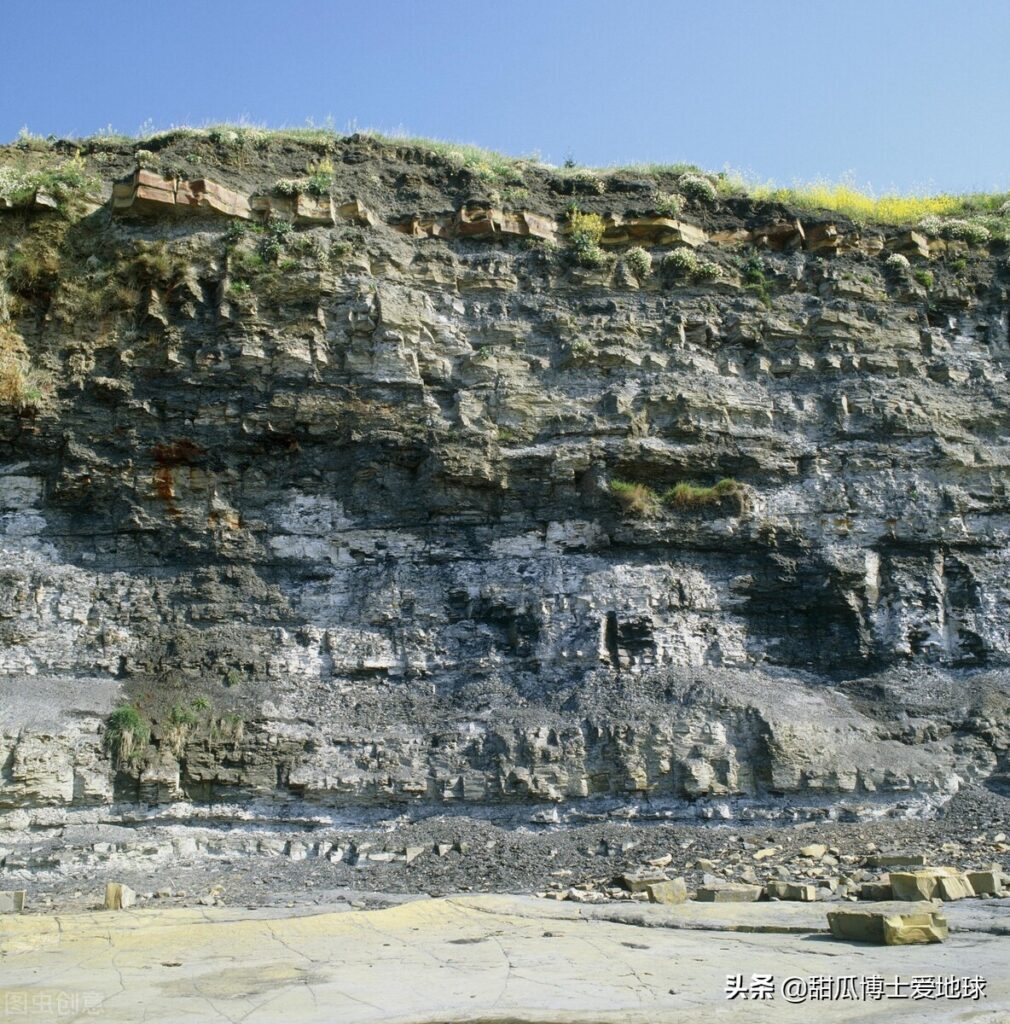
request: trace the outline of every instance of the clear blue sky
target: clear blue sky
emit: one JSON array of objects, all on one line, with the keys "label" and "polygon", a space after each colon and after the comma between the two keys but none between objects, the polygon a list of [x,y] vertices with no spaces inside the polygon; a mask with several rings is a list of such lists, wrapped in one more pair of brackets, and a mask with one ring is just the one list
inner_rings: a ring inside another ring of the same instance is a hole
[{"label": "clear blue sky", "polygon": [[568,156],[587,164],[687,160],[715,170],[728,166],[782,183],[848,175],[877,189],[1010,189],[1010,2],[1004,0],[414,0],[5,0],[0,7],[3,55],[0,65],[0,139],[11,140],[23,125],[38,134],[90,134],[106,126],[132,134],[146,122],[158,127],[244,118],[271,126],[304,125],[308,119],[453,139],[561,163]]}]

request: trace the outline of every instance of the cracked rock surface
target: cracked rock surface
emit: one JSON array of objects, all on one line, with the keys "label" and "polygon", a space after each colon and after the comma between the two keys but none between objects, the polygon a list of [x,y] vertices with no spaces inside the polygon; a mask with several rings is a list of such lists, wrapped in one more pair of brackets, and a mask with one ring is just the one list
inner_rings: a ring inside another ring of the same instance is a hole
[{"label": "cracked rock surface", "polygon": [[394,1021],[403,1024],[436,1020],[541,1023],[622,1021],[704,1024],[732,1017],[756,1021],[809,1020],[812,1005],[825,1021],[866,1021],[882,1004],[845,999],[792,1005],[781,997],[738,1004],[726,1001],[727,975],[770,974],[779,988],[785,979],[835,975],[901,977],[973,974],[989,980],[983,1000],[887,1000],[887,1017],[901,1022],[970,1020],[994,1024],[1010,1013],[1010,981],[1005,970],[1006,935],[998,935],[998,907],[959,915],[959,905],[947,908],[953,933],[944,945],[881,948],[830,940],[822,909],[811,906],[729,907],[692,905],[606,909],[552,905],[510,897],[492,896],[413,901],[378,910],[329,912],[279,917],[269,911],[218,910],[103,913],[0,920],[5,993],[25,999],[23,1015],[13,1004],[12,1021],[34,1021],[31,999],[48,998],[109,1021],[221,1019],[232,1021]]}]

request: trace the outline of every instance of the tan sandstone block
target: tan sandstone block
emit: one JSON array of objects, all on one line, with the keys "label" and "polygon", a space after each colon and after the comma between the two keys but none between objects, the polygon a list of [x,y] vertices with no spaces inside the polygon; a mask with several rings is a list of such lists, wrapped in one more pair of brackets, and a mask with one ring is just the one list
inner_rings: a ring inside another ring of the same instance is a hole
[{"label": "tan sandstone block", "polygon": [[651,903],[668,904],[678,904],[686,902],[688,896],[686,884],[684,877],[679,877],[665,881],[653,883],[647,886],[646,892]]},{"label": "tan sandstone block", "polygon": [[135,892],[123,884],[111,882],[107,884],[105,892],[104,909],[109,910],[124,910],[134,905],[136,898]]},{"label": "tan sandstone block", "polygon": [[730,903],[755,902],[759,900],[763,893],[763,887],[759,885],[753,885],[734,883],[728,883],[717,886],[707,886],[699,888],[696,895],[696,900],[700,902]]},{"label": "tan sandstone block", "polygon": [[18,914],[23,912],[25,908],[27,900],[27,894],[25,890],[11,890],[9,891],[0,891],[0,914]]},{"label": "tan sandstone block", "polygon": [[941,942],[948,936],[947,919],[934,910],[926,910],[903,914],[891,914],[883,911],[847,909],[828,912],[827,916],[831,933],[835,938],[889,945],[919,944]]},{"label": "tan sandstone block", "polygon": [[898,900],[927,900],[938,898],[950,901],[974,895],[974,891],[966,875],[952,867],[932,867],[906,872],[890,872],[889,876],[894,898]]},{"label": "tan sandstone block", "polygon": [[773,897],[780,900],[791,901],[809,902],[817,900],[817,888],[811,884],[799,883],[780,880],[772,880],[766,883],[766,893],[769,898]]}]

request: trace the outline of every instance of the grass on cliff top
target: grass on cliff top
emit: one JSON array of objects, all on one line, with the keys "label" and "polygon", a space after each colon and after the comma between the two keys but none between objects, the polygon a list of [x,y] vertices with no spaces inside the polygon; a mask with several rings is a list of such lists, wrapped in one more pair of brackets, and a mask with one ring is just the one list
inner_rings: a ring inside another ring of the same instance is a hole
[{"label": "grass on cliff top", "polygon": [[535,167],[580,180],[583,192],[589,178],[600,181],[599,193],[608,174],[632,173],[665,181],[686,179],[685,186],[708,181],[714,195],[782,203],[795,209],[839,214],[861,224],[912,226],[931,218],[988,218],[984,225],[991,234],[1006,237],[1005,222],[1010,221],[1010,193],[881,193],[857,187],[851,180],[813,182],[786,187],[749,180],[734,170],[709,173],[690,163],[642,163],[593,168],[566,162],[562,168],[541,161],[538,155],[517,157],[471,144],[364,129],[337,130],[331,123],[271,129],[259,124],[238,122],[195,127],[182,125],[156,131],[149,123],[132,135],[115,133],[110,129],[85,138],[61,140],[32,134],[26,127],[8,148],[43,153],[62,141],[97,151],[126,146],[162,148],[174,141],[189,138],[207,140],[225,151],[268,147],[273,143],[297,143],[323,151],[354,135],[370,137],[380,144],[426,150],[456,168],[465,168],[493,185],[522,185],[524,172]]},{"label": "grass on cliff top", "polygon": [[752,199],[777,202],[804,210],[839,213],[857,223],[899,225],[915,225],[929,218],[948,218],[981,216],[998,216],[1006,212],[1002,208],[1010,199],[1010,193],[922,194],[887,193],[876,195],[868,190],[861,190],[848,181],[837,183],[819,181],[787,188],[766,184],[740,184],[740,194]]}]

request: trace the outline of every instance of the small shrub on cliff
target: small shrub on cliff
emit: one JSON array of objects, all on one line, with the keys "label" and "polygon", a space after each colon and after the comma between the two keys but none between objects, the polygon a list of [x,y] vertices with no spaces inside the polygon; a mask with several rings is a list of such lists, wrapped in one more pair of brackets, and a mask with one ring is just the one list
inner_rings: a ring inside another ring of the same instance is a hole
[{"label": "small shrub on cliff", "polygon": [[700,259],[695,252],[687,248],[678,248],[669,253],[664,257],[662,265],[664,271],[669,275],[675,278],[683,278],[698,283],[709,282],[717,280],[722,277],[722,268],[715,262],[708,260]]},{"label": "small shrub on cliff", "polygon": [[321,197],[329,195],[334,179],[334,166],[330,158],[324,158],[312,164],[306,186],[306,190],[310,195]]},{"label": "small shrub on cliff", "polygon": [[530,198],[530,191],[527,187],[521,186],[507,186],[501,192],[501,200],[506,207],[513,208],[518,208]]},{"label": "small shrub on cliff", "polygon": [[27,239],[9,255],[7,266],[7,282],[14,293],[26,298],[48,295],[55,286],[60,271],[60,260],[58,252],[42,236],[35,236]]},{"label": "small shrub on cliff", "polygon": [[587,168],[568,170],[556,180],[556,186],[563,194],[600,195],[605,192],[606,186],[604,181],[597,172]]},{"label": "small shrub on cliff", "polygon": [[916,270],[913,275],[915,280],[926,289],[932,288],[934,281],[933,274],[927,270]]},{"label": "small shrub on cliff", "polygon": [[765,274],[765,265],[763,260],[754,253],[745,261],[741,269],[745,289],[752,294],[768,308],[772,305],[769,283]]},{"label": "small shrub on cliff", "polygon": [[27,125],[23,125],[19,130],[17,138],[14,144],[19,150],[42,152],[49,150],[53,140],[52,136],[47,137],[31,132]]},{"label": "small shrub on cliff", "polygon": [[300,178],[286,178],[277,180],[273,186],[273,192],[278,195],[292,197],[303,194],[321,197],[329,195],[334,179],[334,165],[328,157],[315,162],[310,166],[308,175]]},{"label": "small shrub on cliff", "polygon": [[636,246],[629,249],[624,256],[624,261],[626,265],[638,278],[643,279],[648,276],[651,271],[652,263],[652,257],[644,248]]},{"label": "small shrub on cliff", "polygon": [[682,197],[675,193],[663,192],[658,192],[655,198],[655,208],[657,212],[665,216],[673,218],[677,217],[680,213],[682,208]]},{"label": "small shrub on cliff", "polygon": [[717,280],[722,277],[722,269],[717,263],[707,260],[699,260],[692,275],[692,280],[699,282],[709,282]]},{"label": "small shrub on cliff", "polygon": [[976,216],[969,219],[931,215],[924,218],[918,223],[918,228],[928,235],[949,240],[965,241],[971,245],[983,245],[990,241],[994,234],[1002,239],[1006,226],[1001,216]]},{"label": "small shrub on cliff", "polygon": [[28,173],[19,171],[9,166],[1,166],[0,171],[0,198],[14,204],[30,202],[34,194],[34,189],[30,183]]},{"label": "small shrub on cliff", "polygon": [[907,272],[910,268],[910,262],[903,254],[897,253],[891,253],[885,261],[885,268],[890,271],[897,273]]},{"label": "small shrub on cliff", "polygon": [[228,225],[223,233],[223,237],[226,247],[230,248],[236,245],[244,239],[250,233],[250,227],[246,222],[239,220],[233,220]]},{"label": "small shrub on cliff", "polygon": [[330,262],[335,265],[340,263],[347,259],[352,253],[354,249],[352,243],[346,240],[334,241],[330,246],[328,253]]},{"label": "small shrub on cliff", "polygon": [[714,202],[717,197],[717,189],[709,179],[699,174],[687,174],[679,179],[678,185],[682,193],[691,200],[702,204]]},{"label": "small shrub on cliff", "polygon": [[983,224],[963,219],[949,219],[942,224],[941,232],[944,238],[950,240],[961,240],[973,245],[982,245],[990,241],[990,232]]},{"label": "small shrub on cliff", "polygon": [[610,483],[610,491],[618,501],[626,513],[639,517],[655,515],[660,510],[660,500],[657,494],[650,488],[643,484],[613,479]]},{"label": "small shrub on cliff", "polygon": [[665,255],[662,261],[662,270],[675,277],[691,278],[698,266],[698,259],[695,253],[690,248],[677,248]]},{"label": "small shrub on cliff", "polygon": [[103,741],[104,745],[118,764],[127,764],[137,759],[150,740],[150,725],[140,711],[133,705],[123,705],[113,711],[106,720]]},{"label": "small shrub on cliff", "polygon": [[171,252],[164,241],[159,241],[141,248],[134,260],[133,268],[135,276],[144,283],[149,283],[163,287],[171,284],[186,268],[185,259],[180,255]]},{"label": "small shrub on cliff", "polygon": [[200,717],[196,710],[195,701],[189,706],[177,703],[172,708],[164,728],[164,740],[166,745],[172,752],[176,758],[181,757],[191,733],[200,724]]},{"label": "small shrub on cliff", "polygon": [[236,713],[228,713],[221,716],[212,717],[209,724],[209,733],[212,738],[228,740],[238,743],[244,738],[245,720]]},{"label": "small shrub on cliff", "polygon": [[287,221],[276,219],[267,222],[257,245],[257,252],[264,262],[277,262],[293,229],[292,225]]},{"label": "small shrub on cliff", "polygon": [[0,346],[0,407],[20,411],[24,408],[29,396],[29,387],[27,371],[27,361],[18,353]]},{"label": "small shrub on cliff", "polygon": [[572,262],[584,267],[599,267],[606,262],[606,255],[599,244],[604,232],[604,222],[600,215],[593,213],[584,213],[573,207],[569,214],[568,248]]}]

